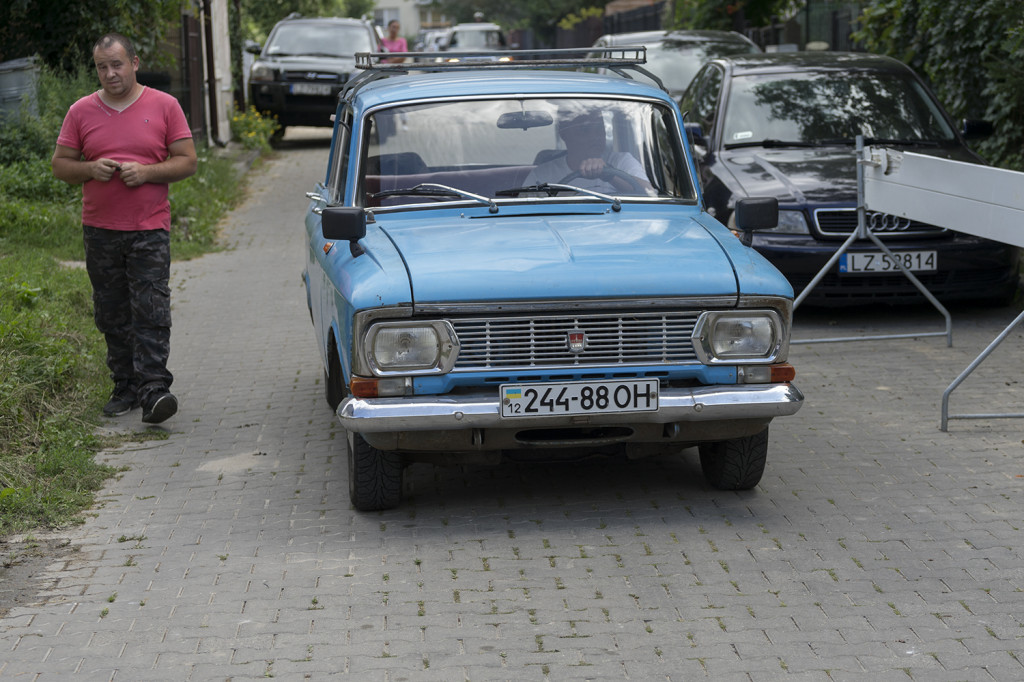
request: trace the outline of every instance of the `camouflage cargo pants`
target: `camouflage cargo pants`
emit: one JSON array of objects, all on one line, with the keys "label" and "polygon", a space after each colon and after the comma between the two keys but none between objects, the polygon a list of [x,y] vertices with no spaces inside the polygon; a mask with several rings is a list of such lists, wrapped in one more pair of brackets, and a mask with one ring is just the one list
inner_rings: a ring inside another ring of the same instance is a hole
[{"label": "camouflage cargo pants", "polygon": [[84,226],[84,239],[87,271],[93,288],[94,317],[97,328],[105,336],[107,347],[107,364],[117,391],[125,389],[138,395],[143,405],[151,393],[166,391],[174,380],[166,366],[169,355],[171,318],[169,281],[170,265],[169,233],[165,230],[119,231]]}]

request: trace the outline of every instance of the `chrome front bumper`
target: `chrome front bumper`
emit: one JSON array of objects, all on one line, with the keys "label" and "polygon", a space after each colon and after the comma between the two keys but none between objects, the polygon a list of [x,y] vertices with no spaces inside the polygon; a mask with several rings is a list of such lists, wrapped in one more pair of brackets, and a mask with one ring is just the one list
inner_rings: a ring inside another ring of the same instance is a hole
[{"label": "chrome front bumper", "polygon": [[717,421],[769,419],[795,414],[803,404],[804,396],[793,384],[751,384],[680,389],[662,388],[659,397],[659,409],[655,412],[603,413],[589,415],[578,415],[501,418],[497,385],[491,392],[454,396],[412,396],[368,399],[348,397],[339,405],[337,416],[345,429],[358,433],[377,433],[401,431],[443,431],[469,429],[547,428],[569,426]]}]

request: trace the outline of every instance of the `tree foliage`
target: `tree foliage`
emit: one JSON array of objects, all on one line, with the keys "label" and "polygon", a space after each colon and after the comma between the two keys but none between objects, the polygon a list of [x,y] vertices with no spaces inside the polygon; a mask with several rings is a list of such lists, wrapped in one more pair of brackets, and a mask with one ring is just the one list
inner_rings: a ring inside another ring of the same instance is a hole
[{"label": "tree foliage", "polygon": [[240,16],[241,34],[244,39],[251,39],[262,43],[276,23],[294,12],[309,17],[331,16],[344,17],[359,17],[373,11],[373,0],[234,0],[231,9]]},{"label": "tree foliage", "polygon": [[91,50],[96,40],[106,32],[120,32],[131,39],[144,64],[161,65],[158,46],[168,33],[178,28],[183,0],[8,0],[0,3],[0,61],[38,55],[42,62],[63,72],[72,73],[82,64],[91,64]]},{"label": "tree foliage", "polygon": [[975,0],[969,3],[944,0],[875,0],[863,13],[857,38],[871,51],[890,55],[910,65],[927,78],[946,107],[955,118],[982,118],[994,122],[996,133],[978,145],[978,151],[996,165],[1024,171],[1024,4],[1018,0]]},{"label": "tree foliage", "polygon": [[433,6],[443,13],[454,23],[472,22],[476,12],[482,12],[485,21],[497,23],[507,30],[532,29],[540,44],[553,44],[558,23],[573,14],[580,15],[583,11],[593,8],[603,8],[607,0],[519,0],[512,2],[505,0],[435,0]]},{"label": "tree foliage", "polygon": [[793,0],[676,0],[672,3],[673,13],[669,21],[670,28],[683,29],[699,29],[742,30],[748,25],[759,27],[769,25],[775,17],[780,16],[794,5]]}]

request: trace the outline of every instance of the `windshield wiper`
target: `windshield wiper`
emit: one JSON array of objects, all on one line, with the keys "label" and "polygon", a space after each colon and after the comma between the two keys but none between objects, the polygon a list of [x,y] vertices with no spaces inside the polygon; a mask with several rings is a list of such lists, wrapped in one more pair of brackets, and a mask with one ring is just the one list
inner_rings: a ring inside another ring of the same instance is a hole
[{"label": "windshield wiper", "polygon": [[410,196],[454,196],[471,199],[479,202],[488,206],[491,213],[498,212],[497,204],[491,199],[487,197],[456,188],[434,183],[422,183],[413,187],[384,190],[373,194],[370,198],[405,195]]},{"label": "windshield wiper", "polygon": [[[888,145],[911,146],[938,147],[942,146],[942,142],[931,140],[864,137],[864,145]],[[856,144],[855,138],[839,138],[819,141],[820,145],[844,145],[851,146]]]},{"label": "windshield wiper", "polygon": [[814,141],[786,141],[770,138],[758,141],[742,142],[724,144],[725,149],[731,149],[758,146],[768,148],[793,147],[819,147],[821,143]]},{"label": "windshield wiper", "polygon": [[888,145],[911,146],[936,147],[941,147],[942,143],[934,140],[914,139],[900,139],[882,138],[864,137],[864,145]]},{"label": "windshield wiper", "polygon": [[560,191],[574,191],[586,195],[595,197],[611,203],[614,211],[621,211],[621,202],[619,198],[592,190],[572,185],[556,183],[541,183],[522,187],[506,189],[495,192],[495,196],[517,196],[525,192],[545,192],[549,197],[553,197]]}]

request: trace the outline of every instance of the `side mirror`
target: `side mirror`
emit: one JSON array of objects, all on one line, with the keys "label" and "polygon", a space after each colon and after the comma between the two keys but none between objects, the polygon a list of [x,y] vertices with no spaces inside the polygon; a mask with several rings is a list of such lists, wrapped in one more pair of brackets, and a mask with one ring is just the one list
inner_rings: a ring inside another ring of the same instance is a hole
[{"label": "side mirror", "polygon": [[967,139],[976,139],[991,136],[995,130],[994,125],[990,121],[973,119],[964,119],[962,122],[961,134]]},{"label": "side mirror", "polygon": [[739,200],[735,208],[735,225],[740,231],[748,233],[752,231],[770,229],[778,226],[779,215],[778,200],[774,197],[753,197]]},{"label": "side mirror", "polygon": [[244,44],[244,48],[245,52],[258,55],[262,49],[260,44],[252,40],[246,40]]},{"label": "side mirror", "polygon": [[349,241],[351,254],[356,257],[363,252],[357,242],[366,235],[366,213],[364,209],[357,207],[336,206],[324,208],[321,215],[321,229],[324,239],[336,241]]}]

